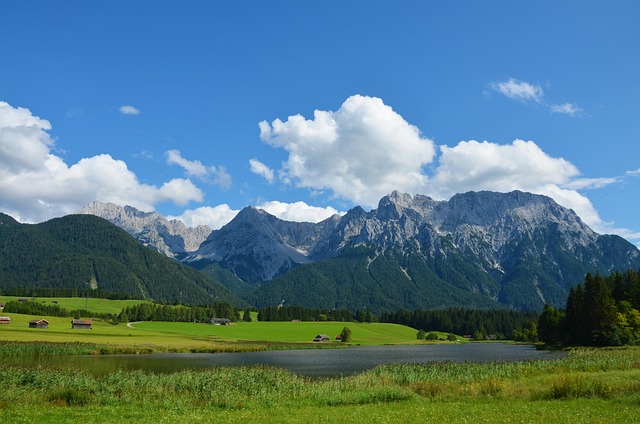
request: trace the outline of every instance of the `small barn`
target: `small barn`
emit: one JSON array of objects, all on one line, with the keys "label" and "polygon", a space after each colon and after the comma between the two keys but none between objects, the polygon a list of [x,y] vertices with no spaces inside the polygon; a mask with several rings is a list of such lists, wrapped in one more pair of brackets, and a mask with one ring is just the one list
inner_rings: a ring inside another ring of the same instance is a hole
[{"label": "small barn", "polygon": [[0,316],[0,324],[10,324],[11,318],[7,316]]},{"label": "small barn", "polygon": [[0,310],[3,310],[5,306],[5,303],[1,302],[0,303]]},{"label": "small barn", "polygon": [[31,320],[29,323],[29,328],[48,329],[49,323],[47,320],[43,319],[39,319],[35,320]]},{"label": "small barn", "polygon": [[329,342],[330,340],[329,336],[325,334],[319,334],[312,340],[315,342]]},{"label": "small barn", "polygon": [[211,324],[216,325],[230,325],[231,321],[230,319],[226,318],[212,318],[210,321]]},{"label": "small barn", "polygon": [[72,322],[72,329],[92,329],[92,322],[91,320],[73,319]]}]

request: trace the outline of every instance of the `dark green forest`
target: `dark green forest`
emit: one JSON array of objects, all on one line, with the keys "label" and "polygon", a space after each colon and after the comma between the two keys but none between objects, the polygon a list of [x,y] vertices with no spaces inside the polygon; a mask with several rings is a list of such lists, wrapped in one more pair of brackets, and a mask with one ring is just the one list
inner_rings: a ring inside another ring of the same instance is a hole
[{"label": "dark green forest", "polygon": [[629,270],[623,273],[616,272],[606,276],[587,274],[584,281],[571,289],[564,309],[556,308],[546,304],[539,320],[538,331],[540,340],[549,345],[557,346],[566,345],[609,346],[640,344],[640,271]]},{"label": "dark green forest", "polygon": [[448,308],[437,310],[417,310],[410,312],[403,309],[393,313],[381,313],[380,322],[395,323],[409,326],[419,330],[436,331],[473,336],[477,338],[485,338],[490,337],[498,339],[517,339],[530,338],[522,336],[523,332],[530,331],[531,327],[538,321],[539,313],[501,309],[494,309],[486,310],[459,308]]},{"label": "dark green forest", "polygon": [[239,310],[229,303],[217,303],[206,306],[188,307],[180,305],[175,306],[144,303],[132,306],[124,308],[118,316],[118,321],[123,322],[148,321],[183,322],[207,322],[214,318],[227,318],[233,321],[239,321]]},{"label": "dark green forest", "polygon": [[70,294],[97,296],[124,299],[144,299],[162,303],[178,303],[196,305],[227,302],[239,305],[244,305],[234,294],[217,282],[205,275],[140,244],[127,233],[103,219],[90,215],[71,215],[38,224],[21,224],[5,214],[0,214],[0,290],[5,295],[47,295],[60,296]]}]

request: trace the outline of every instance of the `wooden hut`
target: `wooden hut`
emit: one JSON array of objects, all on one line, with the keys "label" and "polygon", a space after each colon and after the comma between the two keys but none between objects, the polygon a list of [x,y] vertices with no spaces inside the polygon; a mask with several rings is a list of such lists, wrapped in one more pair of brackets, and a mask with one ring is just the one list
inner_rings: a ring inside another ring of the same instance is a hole
[{"label": "wooden hut", "polygon": [[10,324],[11,318],[7,316],[0,316],[0,324]]},{"label": "wooden hut", "polygon": [[29,328],[48,329],[49,323],[47,320],[43,319],[39,319],[35,320],[31,320],[29,323]]},{"label": "wooden hut", "polygon": [[92,329],[92,322],[91,320],[73,319],[72,322],[72,329]]},{"label": "wooden hut", "polygon": [[325,334],[319,334],[312,340],[315,342],[329,342],[330,340],[329,336]]}]

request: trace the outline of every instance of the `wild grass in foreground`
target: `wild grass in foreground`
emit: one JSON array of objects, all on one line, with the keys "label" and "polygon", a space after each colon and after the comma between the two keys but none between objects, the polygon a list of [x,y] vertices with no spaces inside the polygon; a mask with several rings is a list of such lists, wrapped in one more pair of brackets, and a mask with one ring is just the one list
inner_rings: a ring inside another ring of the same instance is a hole
[{"label": "wild grass in foreground", "polygon": [[[308,380],[282,370],[266,367],[216,368],[204,371],[185,371],[172,374],[153,374],[121,371],[97,378],[85,372],[11,368],[0,370],[3,392],[0,402],[0,421],[20,422],[10,418],[20,417],[28,422],[53,422],[62,418],[87,422],[112,422],[126,417],[129,422],[161,422],[166,418],[179,419],[183,422],[241,422],[243,417],[248,422],[391,422],[423,422],[428,418],[435,420],[481,421],[480,417],[495,422],[636,422],[640,419],[640,348],[622,348],[618,349],[576,349],[562,360],[484,364],[460,363],[438,363],[426,365],[395,365],[383,366],[361,375],[327,380]],[[119,419],[111,411],[118,411]]]}]

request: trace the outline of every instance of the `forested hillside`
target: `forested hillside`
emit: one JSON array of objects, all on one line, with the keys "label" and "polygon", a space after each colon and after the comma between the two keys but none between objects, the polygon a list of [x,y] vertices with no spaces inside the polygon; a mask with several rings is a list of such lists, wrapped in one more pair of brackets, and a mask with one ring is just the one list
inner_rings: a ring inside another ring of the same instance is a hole
[{"label": "forested hillside", "polygon": [[71,215],[38,224],[21,224],[5,214],[0,214],[0,291],[10,293],[20,290],[31,289],[36,293],[42,289],[47,289],[49,293],[59,290],[66,293],[71,289],[82,295],[86,292],[120,298],[150,299],[159,302],[195,304],[210,304],[216,302],[242,303],[235,295],[215,281],[201,273],[139,244],[129,234],[101,218],[89,215]]}]

